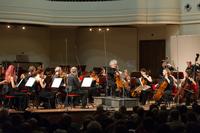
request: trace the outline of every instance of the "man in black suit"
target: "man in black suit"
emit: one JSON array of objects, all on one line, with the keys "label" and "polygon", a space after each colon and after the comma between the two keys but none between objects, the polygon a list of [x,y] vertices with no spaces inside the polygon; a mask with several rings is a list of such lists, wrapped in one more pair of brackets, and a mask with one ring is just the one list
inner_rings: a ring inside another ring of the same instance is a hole
[{"label": "man in black suit", "polygon": [[[67,78],[67,87],[66,91],[69,95],[71,93],[80,95],[82,103],[82,107],[84,108],[86,106],[87,102],[87,97],[86,93],[87,95],[86,91],[82,90],[81,89],[81,84],[78,77],[78,72],[76,67],[72,67],[70,70],[70,73]],[[77,99],[76,100],[75,98],[73,102],[77,101]],[[68,98],[67,96],[66,98]]]}]

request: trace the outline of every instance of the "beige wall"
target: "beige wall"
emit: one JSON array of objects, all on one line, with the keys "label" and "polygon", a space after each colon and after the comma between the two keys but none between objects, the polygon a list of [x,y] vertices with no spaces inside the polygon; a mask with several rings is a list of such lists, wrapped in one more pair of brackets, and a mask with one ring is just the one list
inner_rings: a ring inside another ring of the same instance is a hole
[{"label": "beige wall", "polygon": [[[195,61],[196,53],[199,53],[200,51],[200,44],[199,46],[200,39],[200,35],[182,35],[180,36],[172,36],[171,39],[171,47],[170,49],[171,53],[171,57],[174,61],[175,65],[178,66],[180,71],[184,71],[186,67],[186,61],[192,61],[193,64]],[[200,62],[199,60],[198,64]]]},{"label": "beige wall", "polygon": [[[85,64],[89,67],[87,68],[90,69],[94,66],[103,66],[108,65],[109,61],[112,59],[117,59],[119,63],[120,69],[124,69],[126,68],[132,71],[136,70],[137,68],[137,29],[135,28],[130,28],[126,27],[128,28],[110,28],[110,32],[100,32],[96,29],[92,32],[89,31],[88,28],[83,28],[79,29],[77,40],[78,40],[78,56],[81,62],[81,64]],[[104,33],[105,33],[105,44],[104,41]],[[107,55],[106,57],[105,55],[105,50]]]},{"label": "beige wall", "polygon": [[48,65],[53,66],[62,65],[71,64],[69,65],[77,64],[76,58],[77,54],[76,49],[76,33],[77,31],[75,27],[74,28],[58,27],[54,27],[49,29],[50,31],[50,39],[49,37],[50,42],[49,47],[50,45],[50,54],[49,59],[50,57],[50,64]]},{"label": "beige wall", "polygon": [[[179,36],[179,34],[196,34],[190,29],[188,24],[187,30],[181,29],[179,25],[154,25],[130,27],[109,27],[111,31],[107,32],[99,32],[97,27],[91,33],[88,28],[84,27],[80,28],[76,27],[55,27],[33,26],[27,26],[27,30],[22,30],[20,25],[16,25],[10,29],[6,29],[6,25],[2,24],[0,26],[0,61],[9,60],[7,61],[12,61],[16,60],[16,55],[22,54],[24,51],[24,54],[29,56],[29,60],[35,62],[43,62],[47,66],[53,67],[57,65],[64,65],[68,64],[73,65],[82,64],[86,64],[89,71],[93,66],[103,66],[108,65],[109,60],[113,59],[117,59],[119,62],[120,69],[124,69],[126,68],[132,71],[136,71],[138,67],[139,60],[138,45],[139,40],[155,40],[162,39],[166,40],[166,56],[168,56],[171,62],[174,62],[176,66],[183,68],[182,63],[184,64],[185,60],[189,60],[194,58],[195,54],[199,51],[199,40],[200,36],[198,35]],[[183,56],[176,53],[180,53],[185,51],[189,52],[189,58],[184,57],[180,59],[177,58]],[[179,37],[178,42],[171,38],[171,36]],[[178,46],[180,46],[180,50],[176,50]],[[104,41],[104,33],[105,33],[105,44]],[[105,58],[105,50],[107,55]],[[195,28],[194,31],[198,31]]]},{"label": "beige wall", "polygon": [[43,27],[32,27],[28,26],[26,30],[22,30],[21,27],[22,26],[13,26],[11,29],[7,29],[5,25],[0,25],[0,61],[4,61],[6,60],[11,61],[15,61],[16,59],[16,55],[18,55],[23,53],[26,55],[28,55],[30,61],[37,62],[42,62],[46,65],[50,64],[49,63],[49,38],[49,32],[47,28]]}]

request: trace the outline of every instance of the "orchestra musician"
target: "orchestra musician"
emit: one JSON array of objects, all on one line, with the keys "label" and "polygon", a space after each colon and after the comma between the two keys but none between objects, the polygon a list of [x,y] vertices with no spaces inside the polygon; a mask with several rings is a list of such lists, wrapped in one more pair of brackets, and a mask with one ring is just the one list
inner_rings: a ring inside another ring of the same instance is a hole
[{"label": "orchestra musician", "polygon": [[156,86],[157,89],[156,92],[153,97],[155,101],[156,101],[158,105],[162,102],[166,103],[166,104],[170,102],[172,99],[172,91],[174,84],[174,79],[171,75],[170,73],[172,72],[167,68],[166,68],[164,69],[163,70],[163,74],[160,80],[160,81]]},{"label": "orchestra musician", "polygon": [[193,102],[196,102],[197,98],[198,90],[198,85],[194,79],[193,80],[192,71],[191,69],[186,69],[185,73],[184,74],[184,78],[182,82],[181,83],[181,88],[179,93],[180,97],[180,102],[183,101],[185,101],[186,105],[190,105],[192,101]]},{"label": "orchestra musician", "polygon": [[13,65],[9,65],[5,73],[5,80],[1,82],[4,82],[4,86],[6,86],[7,90],[6,88],[6,92],[8,92],[8,94],[12,94],[14,91],[16,87],[17,79],[16,71],[15,70],[15,66]]},{"label": "orchestra musician", "polygon": [[159,73],[158,74],[161,79],[163,75],[163,70],[166,68],[170,70],[170,71],[174,71],[175,69],[173,65],[169,63],[169,60],[167,56],[166,59],[161,61],[161,68],[160,66]]},{"label": "orchestra musician", "polygon": [[56,98],[57,104],[60,105],[64,102],[62,101],[65,100],[65,96],[63,99],[63,95],[67,94],[66,93],[65,90],[67,82],[67,74],[63,72],[62,68],[59,66],[57,66],[54,70],[54,74],[52,78],[52,82],[53,82],[55,78],[62,78],[61,84],[60,84],[59,88],[51,88],[51,90],[54,94]]},{"label": "orchestra musician", "polygon": [[139,79],[140,87],[141,90],[138,91],[142,91],[140,93],[140,100],[139,100],[142,105],[145,105],[148,98],[148,96],[151,92],[151,88],[150,90],[152,82],[153,81],[151,76],[149,74],[145,68],[143,68],[140,70],[141,76]]},{"label": "orchestra musician", "polygon": [[109,87],[105,89],[107,89],[107,94],[105,95],[112,96],[116,96],[117,92],[116,90],[117,88],[116,80],[116,76],[119,76],[119,73],[117,71],[118,67],[118,63],[117,60],[114,59],[109,62],[109,67],[107,69],[107,87]]},{"label": "orchestra musician", "polygon": [[[81,90],[81,84],[79,80],[77,68],[76,67],[72,67],[70,70],[70,74],[68,74],[67,80],[67,84],[66,93],[75,93],[80,95],[82,103],[82,108],[85,108],[87,103],[87,92],[83,90]],[[79,99],[73,99],[74,101],[72,101],[74,105],[75,101],[77,104],[78,101],[77,100]],[[68,102],[68,97],[66,94],[66,100],[64,100]],[[66,105],[67,104],[69,104],[65,102],[65,107]]]},{"label": "orchestra musician", "polygon": [[[8,95],[15,96],[15,94],[17,83],[17,77],[15,69],[15,66],[13,65],[9,65],[5,73],[5,79],[0,83],[3,83],[3,89],[2,87],[3,94]],[[13,106],[17,108],[19,104],[18,100],[15,104],[11,101],[11,105],[8,106],[12,106],[13,108]],[[4,101],[7,102],[9,101]]]},{"label": "orchestra musician", "polygon": [[[35,91],[35,100],[36,104],[35,102],[36,107],[41,106],[48,107],[44,104],[47,103],[47,99],[49,98],[49,94],[47,90],[46,89],[46,85],[47,85],[45,81],[46,75],[44,74],[44,70],[41,68],[40,67],[37,71],[37,73],[35,77],[34,76],[35,80],[35,84],[34,82],[35,86],[35,89],[34,87]],[[49,104],[48,106],[50,106]]]}]

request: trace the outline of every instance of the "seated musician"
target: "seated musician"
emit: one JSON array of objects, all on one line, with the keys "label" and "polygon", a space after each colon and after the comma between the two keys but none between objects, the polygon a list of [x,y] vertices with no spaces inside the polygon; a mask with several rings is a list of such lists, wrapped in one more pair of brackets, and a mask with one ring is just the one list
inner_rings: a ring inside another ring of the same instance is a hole
[{"label": "seated musician", "polygon": [[190,69],[186,69],[185,73],[184,74],[184,78],[181,84],[181,91],[180,93],[181,97],[179,98],[183,98],[182,100],[186,102],[186,105],[190,105],[192,103],[190,102],[195,102],[197,100],[198,86],[196,82],[193,78],[192,74],[192,70]]},{"label": "seated musician", "polygon": [[139,91],[141,91],[140,94],[140,101],[142,105],[145,105],[148,98],[148,94],[149,95],[151,91],[150,87],[151,88],[152,79],[151,77],[145,68],[143,68],[140,70],[141,76],[139,79],[140,87],[141,87]]},{"label": "seated musician", "polygon": [[[78,76],[78,72],[76,67],[72,67],[70,70],[70,73],[67,78],[67,87],[66,91],[67,95],[69,93],[75,93],[80,95],[82,100],[81,99],[82,103],[82,107],[84,108],[86,106],[87,102],[86,92],[83,90],[82,92],[81,87],[81,86]],[[72,101],[74,102],[77,102],[78,99],[72,99],[76,101]],[[66,105],[67,104],[69,104],[65,102],[65,107]],[[67,101],[68,103],[68,100],[64,100]],[[68,97],[65,98],[68,99]]]},{"label": "seated musician", "polygon": [[[22,73],[20,77],[20,79],[24,79],[23,80],[20,85],[20,87],[19,85],[20,89],[25,89],[25,85],[29,78],[31,77],[35,77],[37,73],[36,68],[35,66],[29,66],[28,71],[28,73]],[[30,91],[33,90],[32,88]]]},{"label": "seated musician", "polygon": [[107,83],[108,81],[107,86],[109,88],[105,88],[107,89],[107,95],[110,96],[116,96],[117,93],[116,92],[117,87],[116,82],[116,76],[120,75],[119,74],[117,71],[118,67],[117,60],[114,59],[110,61],[109,66],[107,69]]},{"label": "seated musician", "polygon": [[55,71],[54,76],[53,74],[52,82],[53,82],[55,78],[62,78],[62,81],[59,87],[60,88],[52,88],[52,91],[56,97],[57,104],[61,105],[63,102],[61,101],[65,100],[65,96],[66,92],[65,91],[67,79],[67,74],[63,72],[62,68],[59,66],[57,66],[54,71]]},{"label": "seated musician", "polygon": [[[6,95],[16,96],[16,90],[17,76],[15,71],[15,67],[13,65],[9,65],[5,73],[5,78],[3,82],[2,80],[3,84],[3,88],[2,89],[4,90],[1,90],[5,92],[2,92]],[[15,103],[11,101],[11,105],[15,107],[16,108],[20,107],[19,106],[20,99],[15,98],[16,100],[16,102]],[[5,103],[7,102],[9,101],[5,101]]]},{"label": "seated musician", "polygon": [[13,94],[13,92],[14,92],[16,87],[17,77],[15,70],[15,67],[13,65],[9,65],[5,73],[5,79],[6,80],[2,81],[4,85],[5,89],[3,90],[5,91],[9,94]]},{"label": "seated musician", "polygon": [[170,70],[168,68],[164,68],[166,69],[163,69],[163,75],[160,80],[160,82],[156,85],[157,87],[156,93],[154,95],[154,100],[158,103],[156,104],[160,104],[162,102],[169,103],[171,101],[172,97],[172,91],[174,84],[174,79],[171,75],[170,77]]},{"label": "seated musician", "polygon": [[130,97],[130,86],[131,78],[129,73],[127,69],[125,69],[122,73],[120,72],[119,71],[121,83],[121,87],[119,91],[119,96],[122,97],[127,96],[125,97]]},{"label": "seated musician", "polygon": [[37,71],[37,75],[35,77],[36,81],[35,82],[35,87],[34,85],[36,99],[35,100],[37,108],[40,104],[40,106],[48,107],[51,105],[47,105],[48,103],[48,99],[51,99],[49,98],[53,99],[51,94],[47,91],[46,86],[47,85],[45,81],[46,77],[46,75],[44,75],[44,70],[42,69],[38,69]]}]

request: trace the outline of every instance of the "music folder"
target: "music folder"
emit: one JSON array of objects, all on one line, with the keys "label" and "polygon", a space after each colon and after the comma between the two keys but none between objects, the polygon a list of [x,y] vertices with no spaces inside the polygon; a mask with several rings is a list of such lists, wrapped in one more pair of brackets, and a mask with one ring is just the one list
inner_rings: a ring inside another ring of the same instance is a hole
[{"label": "music folder", "polygon": [[53,88],[59,88],[61,84],[62,80],[62,78],[54,78],[53,82],[51,86]]},{"label": "music folder", "polygon": [[26,83],[25,86],[28,87],[32,87],[34,84],[36,80],[34,77],[30,77]]},{"label": "music folder", "polygon": [[91,87],[91,86],[93,79],[89,77],[85,77],[82,82],[81,87]]}]

